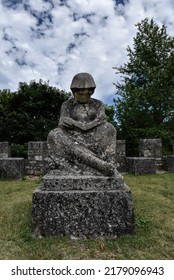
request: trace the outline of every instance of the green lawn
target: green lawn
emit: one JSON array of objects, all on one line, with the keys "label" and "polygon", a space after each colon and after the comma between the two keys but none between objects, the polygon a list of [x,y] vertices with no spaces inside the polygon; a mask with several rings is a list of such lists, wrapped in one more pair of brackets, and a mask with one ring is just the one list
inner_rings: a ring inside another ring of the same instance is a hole
[{"label": "green lawn", "polygon": [[7,181],[0,181],[0,259],[93,259],[174,259],[174,208],[173,204],[174,200],[174,174],[165,173],[167,174],[160,174],[141,176],[125,175],[125,181],[131,189],[135,208],[136,232],[134,236],[119,237],[114,239],[96,240],[89,239],[83,240],[71,240],[67,237],[61,238],[57,237],[37,238],[33,238],[30,233],[31,200],[33,190],[38,186],[39,180]]}]

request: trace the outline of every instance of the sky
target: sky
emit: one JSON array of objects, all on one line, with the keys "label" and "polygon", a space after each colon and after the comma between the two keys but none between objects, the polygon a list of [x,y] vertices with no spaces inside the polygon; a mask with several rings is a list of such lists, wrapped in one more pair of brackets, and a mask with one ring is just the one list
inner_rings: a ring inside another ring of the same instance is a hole
[{"label": "sky", "polygon": [[101,100],[105,103],[111,105],[116,91],[114,84],[120,80],[120,75],[116,74],[116,70],[112,67],[118,67],[127,62],[127,53],[126,49],[128,45],[132,48],[133,39],[136,35],[137,29],[134,25],[145,18],[154,19],[156,23],[160,25],[165,24],[169,35],[174,36],[174,0],[64,0],[0,0],[0,34],[1,38],[0,45],[0,89],[9,89],[13,91],[17,91],[19,82],[29,82],[32,80],[40,81],[38,80],[49,81],[50,85],[69,92],[72,79],[75,74],[82,72],[87,72],[91,74],[95,80],[96,86],[94,97]]}]

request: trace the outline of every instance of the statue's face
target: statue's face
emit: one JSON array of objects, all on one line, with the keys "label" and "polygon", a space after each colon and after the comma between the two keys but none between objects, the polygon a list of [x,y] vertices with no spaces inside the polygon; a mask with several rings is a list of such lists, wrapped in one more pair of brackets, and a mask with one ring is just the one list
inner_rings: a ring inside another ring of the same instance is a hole
[{"label": "statue's face", "polygon": [[90,88],[82,89],[77,89],[79,88],[75,89],[74,88],[73,93],[74,97],[77,102],[82,103],[88,103],[90,98],[94,91],[94,90]]}]

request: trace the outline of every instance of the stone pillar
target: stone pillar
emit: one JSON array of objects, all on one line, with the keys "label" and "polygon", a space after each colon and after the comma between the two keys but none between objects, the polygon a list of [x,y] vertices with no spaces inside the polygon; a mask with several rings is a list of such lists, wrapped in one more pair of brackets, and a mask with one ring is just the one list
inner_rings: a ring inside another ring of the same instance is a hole
[{"label": "stone pillar", "polygon": [[28,142],[28,160],[31,161],[41,161],[45,159],[48,155],[48,153],[47,142],[45,141],[31,141],[33,142]]},{"label": "stone pillar", "polygon": [[126,145],[125,140],[116,140],[116,158],[117,170],[120,172],[125,172],[126,170]]},{"label": "stone pillar", "polygon": [[139,142],[139,156],[142,157],[150,157],[161,158],[162,156],[162,142],[160,138],[156,138],[158,139],[140,139]]},{"label": "stone pillar", "polygon": [[44,175],[47,171],[49,167],[48,168],[48,163],[47,159],[48,157],[48,153],[47,142],[45,141],[31,141],[29,142],[28,143],[28,159],[26,167],[26,175],[31,176],[37,176]]},{"label": "stone pillar", "polygon": [[10,147],[8,142],[0,142],[0,158],[9,158],[11,156],[11,152]]},{"label": "stone pillar", "polygon": [[155,138],[157,139],[140,139],[139,142],[139,156],[142,157],[147,157],[147,158],[151,157],[155,158],[155,164],[156,170],[163,170],[164,168],[164,166],[162,156],[162,140],[159,138]]}]

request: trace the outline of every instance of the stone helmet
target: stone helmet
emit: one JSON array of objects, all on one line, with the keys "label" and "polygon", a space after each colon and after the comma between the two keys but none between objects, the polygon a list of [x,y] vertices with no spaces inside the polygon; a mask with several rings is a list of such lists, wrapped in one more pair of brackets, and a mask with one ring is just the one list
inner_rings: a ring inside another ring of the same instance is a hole
[{"label": "stone helmet", "polygon": [[72,82],[70,87],[72,91],[76,88],[76,89],[78,88],[79,89],[83,89],[88,88],[95,89],[96,86],[93,78],[91,75],[92,74],[86,73],[79,73],[77,74],[73,77]]}]

